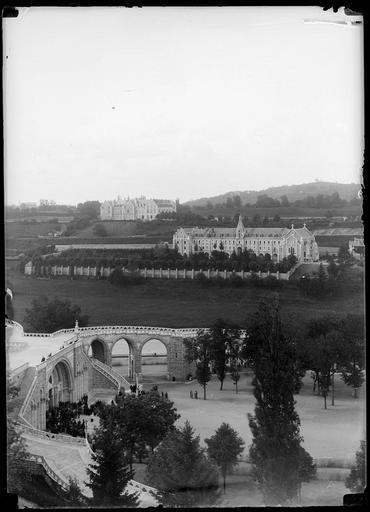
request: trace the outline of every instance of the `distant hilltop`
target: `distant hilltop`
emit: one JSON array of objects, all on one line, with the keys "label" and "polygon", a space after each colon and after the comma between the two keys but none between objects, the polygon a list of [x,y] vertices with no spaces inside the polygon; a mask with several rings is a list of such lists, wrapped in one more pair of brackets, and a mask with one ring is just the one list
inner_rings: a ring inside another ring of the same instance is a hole
[{"label": "distant hilltop", "polygon": [[333,182],[315,181],[316,182],[294,185],[286,185],[275,187],[271,187],[258,191],[231,191],[217,196],[200,198],[195,200],[188,201],[183,204],[190,206],[204,206],[208,203],[216,204],[226,202],[228,198],[235,196],[239,196],[242,204],[248,203],[252,204],[256,203],[258,196],[264,194],[274,199],[279,199],[283,196],[286,196],[289,202],[300,200],[308,196],[329,195],[337,192],[340,198],[349,201],[355,197],[358,197],[358,193],[362,185],[353,183],[347,184]]}]

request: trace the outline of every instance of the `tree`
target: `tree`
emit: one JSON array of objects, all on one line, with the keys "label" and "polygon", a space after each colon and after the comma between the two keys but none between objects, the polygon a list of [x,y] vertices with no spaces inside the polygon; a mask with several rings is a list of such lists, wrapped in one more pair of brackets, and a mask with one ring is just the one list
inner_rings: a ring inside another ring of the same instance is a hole
[{"label": "tree", "polygon": [[88,218],[92,220],[98,218],[100,214],[100,202],[98,201],[87,201],[83,203],[79,203],[77,206],[77,213],[76,217],[82,218],[84,217]]},{"label": "tree", "polygon": [[364,381],[365,353],[365,344],[364,319],[363,315],[355,314],[347,314],[341,324],[341,330],[344,340],[343,347],[340,352],[340,358],[338,362],[339,370],[343,380],[346,384],[354,388],[354,398],[357,398],[357,390],[360,388]]},{"label": "tree", "polygon": [[124,395],[119,401],[117,405],[109,405],[104,407],[101,412],[100,417],[102,425],[109,426],[112,422],[115,426],[117,436],[122,440],[122,446],[131,470],[135,454],[141,458],[145,452],[145,447],[149,446],[152,451],[174,427],[174,424],[179,417],[175,408],[173,402],[160,396],[157,392],[150,392],[138,396],[130,395]]},{"label": "tree", "polygon": [[240,378],[240,369],[242,361],[243,346],[243,342],[241,338],[241,334],[239,328],[235,326],[229,334],[229,337],[227,350],[228,356],[230,363],[231,377],[233,382],[235,386],[236,393],[238,393],[238,382]]},{"label": "tree", "polygon": [[320,263],[318,273],[318,277],[319,287],[321,294],[323,294],[325,290],[327,278],[327,275],[324,268],[322,263]]},{"label": "tree", "polygon": [[344,338],[341,329],[341,322],[340,317],[333,315],[325,315],[320,318],[312,320],[307,324],[307,328],[306,339],[301,340],[298,356],[307,370],[312,370],[315,381],[318,385],[318,393],[324,397],[324,408],[327,409],[327,397],[331,386],[332,388],[332,405],[334,405],[334,378],[337,366],[339,365],[344,349]]},{"label": "tree", "polygon": [[[311,473],[306,469],[310,457],[301,446],[300,423],[299,417],[295,409],[294,392],[295,388],[296,358],[295,347],[291,340],[284,334],[279,314],[278,303],[276,299],[273,305],[261,302],[257,312],[247,325],[248,336],[246,342],[245,353],[254,373],[253,384],[256,401],[255,414],[248,416],[253,438],[249,453],[254,475],[267,505],[286,504],[299,497],[300,483],[314,474],[314,466],[311,462]],[[306,468],[302,473],[303,461]]]},{"label": "tree", "polygon": [[26,461],[29,457],[29,454],[27,450],[25,441],[16,429],[16,425],[14,421],[8,418],[7,421],[7,476],[8,492],[18,494],[22,491],[25,481],[31,481],[31,476],[27,466]]},{"label": "tree", "polygon": [[243,451],[245,443],[235,430],[228,424],[224,422],[216,431],[214,435],[209,439],[205,439],[205,442],[208,446],[207,450],[210,458],[215,460],[221,471],[223,477],[224,487],[224,493],[226,488],[226,475],[231,472],[238,462],[238,457]]},{"label": "tree", "polygon": [[94,225],[93,232],[96,236],[103,237],[107,236],[107,232],[105,227],[104,224],[100,223],[98,223]]},{"label": "tree", "polygon": [[290,206],[290,204],[286,195],[282,195],[280,198],[280,202],[282,207],[286,207]]},{"label": "tree", "polygon": [[340,265],[340,266],[345,267],[349,266],[352,260],[351,256],[349,252],[348,246],[349,245],[343,244],[339,247],[338,254],[338,261]]},{"label": "tree", "polygon": [[216,465],[206,457],[205,449],[201,448],[199,436],[195,436],[194,430],[187,420],[184,426],[175,430],[167,435],[155,452],[151,455],[147,469],[147,475],[149,483],[158,489],[164,506],[171,506],[192,507],[196,505],[213,503],[218,496],[217,490],[218,472]]},{"label": "tree", "polygon": [[85,484],[92,489],[94,504],[102,506],[115,506],[113,505],[136,507],[138,504],[137,493],[129,494],[125,489],[129,481],[133,476],[133,472],[129,470],[127,461],[124,452],[121,439],[113,421],[103,424],[96,432],[93,439],[94,453],[92,456],[94,463],[90,464],[87,471],[90,480]]},{"label": "tree", "polygon": [[210,364],[212,360],[212,339],[210,334],[201,330],[199,330],[196,338],[192,338],[184,339],[185,349],[185,359],[189,362],[196,362],[196,377],[199,383],[203,387],[204,393],[204,400],[206,400],[206,387],[211,378]]},{"label": "tree", "polygon": [[350,474],[348,476],[345,481],[346,487],[355,493],[359,493],[364,492],[366,485],[366,443],[363,439],[360,443],[360,449],[356,453],[355,464],[351,468]]},{"label": "tree", "polygon": [[220,390],[224,389],[223,388],[223,382],[226,376],[228,356],[226,351],[228,342],[228,330],[229,324],[219,317],[210,329],[210,334],[212,346],[212,362],[217,376],[220,381]]},{"label": "tree", "polygon": [[68,488],[65,497],[69,502],[75,506],[80,506],[84,504],[86,500],[82,493],[80,488],[76,477],[72,477],[70,476],[68,480]]},{"label": "tree", "polygon": [[49,333],[54,332],[60,329],[74,328],[76,319],[81,327],[88,326],[89,316],[81,314],[81,308],[76,305],[71,305],[70,300],[62,300],[56,297],[52,299],[44,296],[33,300],[31,308],[27,308],[24,323],[28,329],[34,332],[45,332]]}]

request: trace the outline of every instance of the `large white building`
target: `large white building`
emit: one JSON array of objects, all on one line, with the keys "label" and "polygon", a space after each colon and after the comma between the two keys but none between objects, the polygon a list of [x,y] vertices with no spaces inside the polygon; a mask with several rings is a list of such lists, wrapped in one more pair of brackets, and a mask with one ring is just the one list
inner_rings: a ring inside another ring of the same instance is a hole
[{"label": "large white building", "polygon": [[161,213],[176,212],[176,203],[173,201],[165,199],[147,199],[143,197],[132,199],[122,199],[119,195],[116,200],[108,201],[103,202],[100,208],[100,216],[101,220],[137,220],[150,221],[155,219],[157,215]]},{"label": "large white building", "polygon": [[215,250],[221,250],[229,254],[241,252],[245,249],[250,250],[257,254],[270,254],[273,261],[277,262],[291,254],[295,255],[299,261],[319,261],[319,250],[314,236],[307,228],[305,224],[300,228],[296,229],[292,223],[291,228],[248,228],[244,226],[240,215],[238,224],[236,228],[219,228],[215,227],[200,228],[196,227],[190,228],[178,228],[173,237],[173,245],[182,255],[202,252],[210,254]]}]

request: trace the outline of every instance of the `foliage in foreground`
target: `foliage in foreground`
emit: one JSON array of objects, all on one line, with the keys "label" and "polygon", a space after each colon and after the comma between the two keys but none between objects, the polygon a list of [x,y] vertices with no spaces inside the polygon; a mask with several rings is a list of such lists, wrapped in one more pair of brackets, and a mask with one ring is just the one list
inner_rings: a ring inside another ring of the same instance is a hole
[{"label": "foliage in foreground", "polygon": [[294,394],[296,386],[296,361],[295,348],[291,340],[284,335],[280,319],[277,300],[272,306],[262,302],[246,330],[249,334],[246,352],[254,372],[253,384],[256,401],[255,414],[248,416],[253,438],[249,453],[254,475],[267,505],[285,505],[299,498],[302,481],[308,481],[314,477],[316,469],[310,456],[301,445],[303,440],[300,434],[300,420],[295,408]]},{"label": "foliage in foreground", "polygon": [[98,429],[94,437],[94,453],[92,456],[94,462],[86,469],[90,480],[85,484],[92,489],[94,505],[105,506],[113,506],[136,507],[138,503],[137,493],[130,494],[125,489],[128,482],[132,479],[133,474],[128,465],[122,446],[122,442],[116,431],[114,423],[111,422]]},{"label": "foliage in foreground", "polygon": [[224,492],[226,487],[226,477],[227,473],[231,473],[238,462],[238,457],[243,451],[245,443],[235,430],[228,424],[224,422],[216,431],[214,435],[210,438],[205,440],[205,442],[208,446],[207,450],[210,458],[213,459],[220,468],[224,483]]},{"label": "foliage in foreground", "polygon": [[29,456],[26,446],[26,443],[15,427],[15,421],[8,419],[7,422],[7,468],[8,492],[11,493],[20,494],[23,488],[25,481],[30,481],[31,477],[30,473],[25,461]]},{"label": "foliage in foreground", "polygon": [[360,444],[360,449],[356,452],[356,456],[355,463],[351,468],[350,474],[348,476],[345,481],[346,487],[355,493],[359,493],[363,492],[366,486],[366,443],[363,439]]},{"label": "foliage in foreground", "polygon": [[200,445],[199,436],[195,436],[194,430],[187,420],[184,427],[175,430],[166,436],[155,452],[151,456],[147,470],[148,482],[159,490],[161,503],[167,507],[191,507],[203,505],[210,505],[218,499],[219,493],[217,489],[218,485],[218,470],[216,465],[206,456],[205,451]]},{"label": "foliage in foreground", "polygon": [[119,398],[116,405],[105,405],[99,413],[101,424],[107,428],[113,423],[115,434],[119,440],[120,445],[120,450],[125,454],[131,469],[135,455],[140,460],[146,455],[149,450],[153,451],[166,435],[174,428],[174,424],[179,417],[172,401],[160,396],[158,392],[153,391],[136,397],[135,395],[124,395]]}]

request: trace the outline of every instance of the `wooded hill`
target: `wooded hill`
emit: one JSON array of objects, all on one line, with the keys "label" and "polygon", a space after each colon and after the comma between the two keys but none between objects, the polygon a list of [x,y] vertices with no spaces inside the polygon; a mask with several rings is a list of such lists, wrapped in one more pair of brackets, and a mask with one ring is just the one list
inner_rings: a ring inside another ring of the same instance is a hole
[{"label": "wooded hill", "polygon": [[200,199],[190,201],[183,203],[189,206],[205,206],[208,202],[214,204],[223,203],[234,196],[240,196],[242,205],[248,203],[255,204],[259,195],[265,194],[274,199],[279,199],[285,195],[290,203],[304,198],[308,196],[329,195],[338,192],[339,197],[348,201],[358,196],[358,192],[362,187],[356,183],[347,184],[331,182],[317,181],[317,182],[294,185],[286,185],[275,187],[271,187],[258,191],[231,191],[217,196],[200,198]]}]

